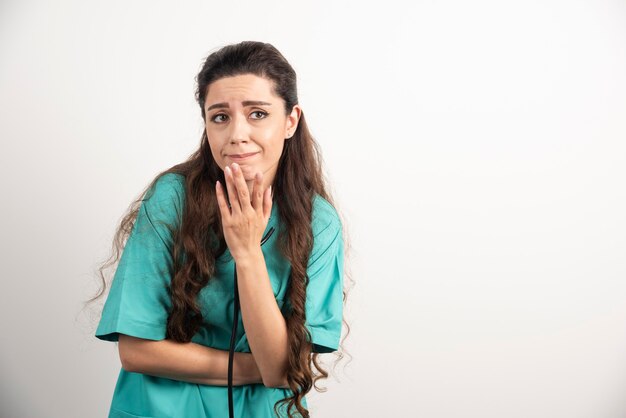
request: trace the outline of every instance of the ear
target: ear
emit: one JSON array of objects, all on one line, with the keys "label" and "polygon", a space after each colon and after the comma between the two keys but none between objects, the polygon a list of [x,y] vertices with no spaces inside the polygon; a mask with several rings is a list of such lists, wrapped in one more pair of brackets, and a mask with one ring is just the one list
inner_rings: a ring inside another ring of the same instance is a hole
[{"label": "ear", "polygon": [[285,128],[285,138],[287,139],[291,138],[294,134],[297,128],[302,111],[301,107],[297,104],[293,106],[291,113],[287,116]]}]

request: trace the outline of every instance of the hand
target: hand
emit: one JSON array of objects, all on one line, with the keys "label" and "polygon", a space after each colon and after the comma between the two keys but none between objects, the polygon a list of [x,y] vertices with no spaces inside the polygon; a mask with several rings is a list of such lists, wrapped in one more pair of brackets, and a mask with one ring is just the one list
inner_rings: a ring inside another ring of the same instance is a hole
[{"label": "hand", "polygon": [[271,186],[263,191],[263,174],[259,172],[255,174],[252,189],[252,199],[242,172],[237,163],[232,163],[231,168],[227,166],[224,170],[230,208],[223,187],[218,181],[216,185],[216,192],[218,204],[220,210],[225,240],[235,261],[249,257],[260,250],[260,243],[270,217],[272,207]]}]

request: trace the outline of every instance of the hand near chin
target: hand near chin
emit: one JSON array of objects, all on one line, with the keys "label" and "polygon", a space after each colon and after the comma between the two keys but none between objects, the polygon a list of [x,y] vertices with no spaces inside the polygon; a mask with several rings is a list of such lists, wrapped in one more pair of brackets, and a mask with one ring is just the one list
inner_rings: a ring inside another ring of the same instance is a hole
[{"label": "hand near chin", "polygon": [[272,207],[271,186],[262,191],[263,174],[259,172],[255,174],[251,196],[243,174],[237,163],[233,163],[230,167],[225,167],[224,174],[228,196],[224,192],[223,186],[218,181],[216,185],[216,192],[218,204],[221,215],[223,231],[226,242],[235,262],[239,262],[260,253],[260,243],[268,223]]}]

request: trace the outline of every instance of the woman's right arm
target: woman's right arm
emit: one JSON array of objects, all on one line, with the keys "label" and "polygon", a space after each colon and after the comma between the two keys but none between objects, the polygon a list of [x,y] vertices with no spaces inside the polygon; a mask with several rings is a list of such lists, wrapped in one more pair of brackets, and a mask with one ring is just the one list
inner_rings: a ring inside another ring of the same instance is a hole
[{"label": "woman's right arm", "polygon": [[[229,352],[191,342],[187,343],[181,343],[170,340],[155,341],[135,337],[124,334],[119,334],[119,353],[122,366],[126,371],[150,375],[199,384],[223,386],[228,386],[228,364]],[[241,385],[263,383],[260,372],[251,353],[235,352],[233,363],[233,386]]]}]

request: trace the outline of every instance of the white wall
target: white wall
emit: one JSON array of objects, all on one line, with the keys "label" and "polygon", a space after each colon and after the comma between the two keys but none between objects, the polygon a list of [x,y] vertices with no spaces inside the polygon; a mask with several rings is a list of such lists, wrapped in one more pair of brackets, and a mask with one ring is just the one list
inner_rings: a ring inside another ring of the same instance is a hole
[{"label": "white wall", "polygon": [[1,212],[3,277],[0,283],[0,415],[4,417],[106,417],[119,367],[116,346],[93,338],[94,326],[80,307],[96,288],[95,265],[108,255],[114,228],[130,202],[157,172],[185,159],[198,143],[203,125],[194,98],[194,78],[205,56],[219,46],[248,39],[270,42],[283,52],[298,72],[301,105],[324,154],[327,171],[352,236],[351,270],[356,286],[351,290],[347,314],[352,329],[344,345],[353,359],[341,363],[327,383],[328,393],[308,395],[313,417],[340,417],[621,418],[626,416],[626,80],[626,3],[622,1],[436,1],[367,3],[243,1],[236,2],[78,1],[3,1],[0,5],[0,161],[3,201]]}]

